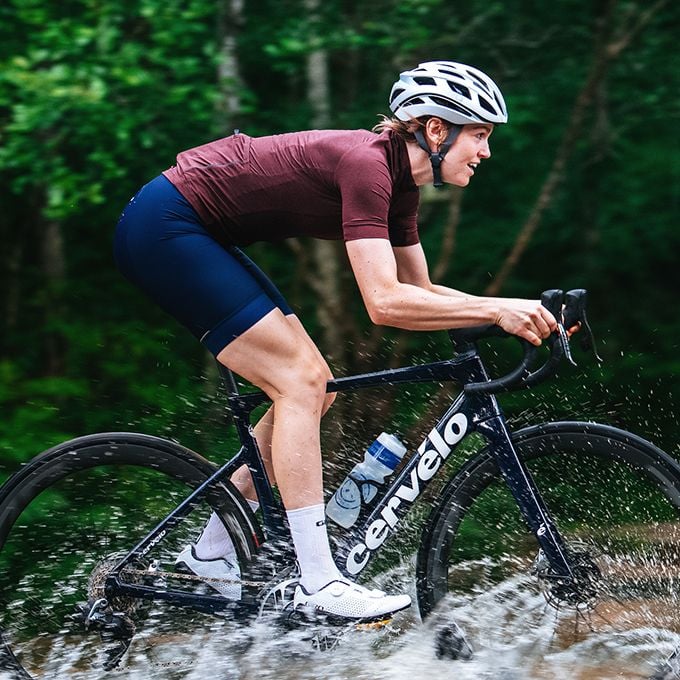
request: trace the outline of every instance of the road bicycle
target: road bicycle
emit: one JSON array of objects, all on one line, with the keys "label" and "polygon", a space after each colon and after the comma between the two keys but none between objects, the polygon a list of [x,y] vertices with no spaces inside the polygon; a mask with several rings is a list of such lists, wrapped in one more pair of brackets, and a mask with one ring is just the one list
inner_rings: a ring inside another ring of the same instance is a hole
[{"label": "road bicycle", "polygon": [[[506,333],[494,326],[449,331],[455,353],[442,361],[331,380],[329,393],[421,382],[452,383],[461,389],[419,445],[408,452],[394,476],[350,529],[333,528],[336,564],[346,576],[360,580],[376,557],[410,524],[404,519],[436,478],[442,485],[420,534],[415,567],[415,590],[420,617],[441,620],[433,645],[439,657],[464,658],[486,641],[470,620],[463,633],[454,623],[463,606],[501,583],[510,583],[512,594],[540,600],[520,630],[508,621],[508,636],[535,629],[549,649],[580,651],[607,664],[625,663],[625,677],[680,678],[676,649],[680,640],[680,464],[645,439],[611,426],[589,422],[549,422],[511,431],[497,399],[500,393],[532,387],[554,375],[559,364],[572,359],[566,329],[580,324],[583,347],[595,351],[586,313],[586,291],[545,291],[541,302],[563,321],[542,352],[525,342],[520,363],[506,375],[491,379],[477,343]],[[144,434],[118,432],[86,435],[51,448],[28,462],[0,488],[0,667],[12,678],[106,677],[108,673],[161,667],[182,677],[176,658],[187,654],[190,663],[210,639],[231,640],[252,619],[268,621],[277,635],[304,625],[292,607],[296,568],[283,508],[268,479],[251,427],[252,412],[268,400],[261,391],[242,391],[232,374],[224,370],[227,398],[242,448],[220,467],[174,441]],[[174,559],[183,546],[195,539],[211,511],[218,514],[234,542],[241,571],[242,599],[230,601],[193,575],[174,570]],[[257,517],[228,478],[244,462],[251,470],[261,506]],[[463,441],[481,442],[461,465],[451,463]],[[528,677],[541,677],[540,659],[525,669]],[[317,646],[325,639],[312,627]]]}]

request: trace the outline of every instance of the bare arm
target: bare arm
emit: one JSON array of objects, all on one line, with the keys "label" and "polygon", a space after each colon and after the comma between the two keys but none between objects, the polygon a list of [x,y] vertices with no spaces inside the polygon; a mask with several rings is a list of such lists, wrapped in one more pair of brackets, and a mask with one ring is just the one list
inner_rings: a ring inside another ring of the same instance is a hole
[{"label": "bare arm", "polygon": [[424,252],[420,243],[411,246],[401,247],[394,247],[393,251],[397,267],[397,275],[400,282],[405,283],[410,283],[419,287],[439,294],[457,297],[460,296],[466,296],[466,294],[458,290],[432,283],[429,277],[429,271]]},{"label": "bare arm", "polygon": [[518,335],[537,345],[555,328],[555,318],[536,300],[526,300],[472,296],[446,287],[433,285],[430,281],[422,248],[418,245],[393,249],[388,240],[376,238],[349,241],[346,245],[351,265],[370,318],[376,324],[393,326],[410,330],[439,330],[464,327],[487,323],[496,323],[508,332]]}]

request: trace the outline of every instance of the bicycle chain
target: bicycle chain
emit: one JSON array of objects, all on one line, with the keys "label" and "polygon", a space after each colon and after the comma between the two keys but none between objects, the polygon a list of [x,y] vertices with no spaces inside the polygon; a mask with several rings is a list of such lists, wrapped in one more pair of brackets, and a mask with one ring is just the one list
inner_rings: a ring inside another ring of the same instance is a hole
[{"label": "bicycle chain", "polygon": [[169,577],[184,580],[195,581],[205,583],[213,583],[240,584],[244,586],[251,587],[262,588],[268,584],[264,581],[250,581],[238,579],[232,579],[216,577],[205,577],[192,574],[186,574],[182,573],[161,571],[157,572],[150,572],[146,570],[127,568],[122,570],[121,574],[137,575],[148,577],[165,578]]}]

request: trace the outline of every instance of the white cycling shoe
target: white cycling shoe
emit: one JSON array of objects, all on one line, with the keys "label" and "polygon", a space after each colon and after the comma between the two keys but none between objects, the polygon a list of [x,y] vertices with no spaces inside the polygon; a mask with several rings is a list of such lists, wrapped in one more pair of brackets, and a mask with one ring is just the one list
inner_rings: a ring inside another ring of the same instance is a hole
[{"label": "white cycling shoe", "polygon": [[343,580],[334,580],[313,594],[307,593],[303,587],[298,584],[294,596],[294,609],[315,614],[321,614],[351,620],[370,620],[388,616],[411,605],[411,598],[407,595],[390,595],[378,590],[370,590],[355,583]]},{"label": "white cycling shoe", "polygon": [[206,580],[205,583],[228,599],[237,600],[241,599],[242,591],[240,580],[240,570],[238,565],[226,559],[202,560],[197,557],[193,545],[188,545],[178,555],[175,562],[175,567],[182,567],[200,578],[211,579],[222,579],[226,581],[212,581]]}]

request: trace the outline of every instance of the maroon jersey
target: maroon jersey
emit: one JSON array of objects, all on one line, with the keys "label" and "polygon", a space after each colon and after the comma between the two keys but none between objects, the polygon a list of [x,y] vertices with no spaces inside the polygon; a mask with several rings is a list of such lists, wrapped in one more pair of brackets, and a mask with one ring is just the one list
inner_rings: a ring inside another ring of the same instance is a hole
[{"label": "maroon jersey", "polygon": [[405,141],[389,131],[378,135],[365,130],[335,131],[316,130],[255,138],[240,133],[179,153],[176,164],[163,173],[177,188],[197,212],[205,228],[221,243],[242,246],[258,241],[275,241],[293,236],[309,236],[328,239],[386,238],[395,246],[413,245],[419,241],[416,222],[419,194],[412,177]]}]

